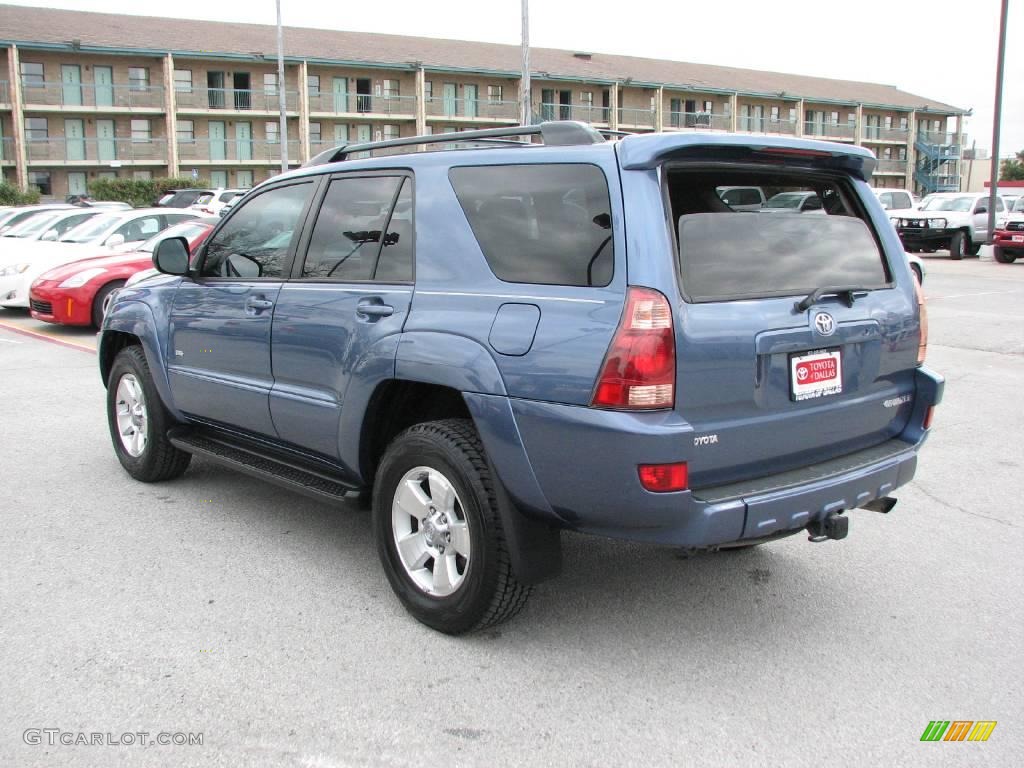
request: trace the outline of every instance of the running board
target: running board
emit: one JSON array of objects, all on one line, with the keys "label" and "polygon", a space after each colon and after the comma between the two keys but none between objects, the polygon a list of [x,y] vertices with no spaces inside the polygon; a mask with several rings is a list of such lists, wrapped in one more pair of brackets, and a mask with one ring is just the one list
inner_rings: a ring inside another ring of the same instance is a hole
[{"label": "running board", "polygon": [[261,449],[257,446],[234,441],[229,437],[204,431],[182,430],[175,429],[168,434],[169,441],[182,451],[206,458],[230,468],[323,501],[334,502],[345,500],[346,495],[358,492],[360,487],[341,478],[303,467],[297,462]]}]

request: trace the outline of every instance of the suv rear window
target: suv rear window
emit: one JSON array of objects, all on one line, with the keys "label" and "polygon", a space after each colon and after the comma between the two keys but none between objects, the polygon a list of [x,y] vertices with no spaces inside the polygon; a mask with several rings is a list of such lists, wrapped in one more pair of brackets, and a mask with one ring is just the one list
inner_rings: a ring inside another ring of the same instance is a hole
[{"label": "suv rear window", "polygon": [[607,286],[611,280],[614,261],[609,194],[606,180],[600,168],[586,164],[531,164],[526,165],[455,167],[448,172],[452,185],[491,270],[500,280],[516,283],[580,286]]},{"label": "suv rear window", "polygon": [[[804,295],[820,287],[854,287],[869,290],[888,287],[889,279],[883,256],[869,223],[861,217],[861,208],[853,204],[853,189],[844,182],[803,175],[798,172],[687,171],[672,169],[666,174],[678,247],[678,257],[683,295],[692,303],[797,295]],[[716,195],[716,187],[741,181],[762,188],[770,200],[757,212],[735,212]],[[781,205],[778,201],[797,201],[792,205]]]}]

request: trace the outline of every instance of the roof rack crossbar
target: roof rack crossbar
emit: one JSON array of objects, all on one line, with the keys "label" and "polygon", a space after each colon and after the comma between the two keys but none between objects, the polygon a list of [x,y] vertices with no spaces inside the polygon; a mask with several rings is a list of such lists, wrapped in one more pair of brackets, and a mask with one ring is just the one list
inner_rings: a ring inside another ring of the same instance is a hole
[{"label": "roof rack crossbar", "polygon": [[587,124],[575,121],[548,121],[538,125],[506,127],[449,133],[425,135],[354,144],[344,144],[317,154],[301,167],[316,166],[345,160],[349,155],[375,150],[444,143],[499,143],[493,140],[506,139],[500,143],[511,145],[527,143],[511,140],[511,137],[540,135],[545,145],[554,146],[568,146],[593,144],[605,141],[602,134]]}]

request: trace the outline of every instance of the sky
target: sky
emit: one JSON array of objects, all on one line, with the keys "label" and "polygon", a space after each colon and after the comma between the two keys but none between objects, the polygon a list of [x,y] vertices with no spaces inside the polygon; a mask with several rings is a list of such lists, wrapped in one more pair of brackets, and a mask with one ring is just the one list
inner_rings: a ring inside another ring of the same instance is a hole
[{"label": "sky", "polygon": [[[858,0],[848,3],[825,0],[729,0],[715,3],[704,0],[630,0],[623,2],[584,3],[579,0],[530,0],[530,42],[535,46],[639,56],[884,83],[974,112],[964,125],[978,148],[991,149],[1000,0]],[[281,0],[284,25],[519,44],[520,38],[521,0],[445,0],[441,3],[406,0],[336,4],[323,0]],[[274,24],[275,0],[181,0],[144,6],[136,0],[18,0],[12,4],[104,12]],[[1000,156],[1008,156],[1024,148],[1024,0],[1009,0]]]}]

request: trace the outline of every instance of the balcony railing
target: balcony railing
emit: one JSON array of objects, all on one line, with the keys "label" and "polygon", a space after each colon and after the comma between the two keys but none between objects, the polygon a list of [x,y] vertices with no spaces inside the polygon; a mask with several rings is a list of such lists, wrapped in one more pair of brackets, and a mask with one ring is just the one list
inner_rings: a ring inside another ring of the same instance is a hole
[{"label": "balcony railing", "polygon": [[375,114],[392,115],[412,118],[416,111],[416,97],[392,95],[386,96],[376,96],[368,94],[338,93],[322,91],[310,95],[310,111],[314,113],[347,114]]},{"label": "balcony railing", "polygon": [[726,115],[718,115],[707,112],[691,112],[669,111],[664,122],[665,127],[677,129],[691,128],[697,130],[731,130],[731,118]]},{"label": "balcony railing", "polygon": [[[248,111],[276,112],[279,108],[279,96],[277,90],[265,90],[193,87],[189,90],[177,90],[175,96],[178,110],[198,109],[203,110]],[[286,91],[286,111],[294,111],[298,109],[298,91]]]},{"label": "balcony railing", "polygon": [[[266,164],[281,161],[281,143],[276,141],[239,139],[196,139],[191,141],[178,141],[179,162],[185,164],[192,162],[206,162],[215,163],[220,162]],[[300,149],[298,140],[288,140],[288,156],[290,162],[298,162]]]},{"label": "balcony railing", "polygon": [[891,159],[879,159],[876,168],[876,172],[887,173],[896,173],[905,174],[907,170],[907,160]]},{"label": "balcony railing", "polygon": [[857,126],[846,123],[819,123],[804,121],[804,136],[814,139],[848,139],[852,141],[857,138]]},{"label": "balcony railing", "polygon": [[942,146],[955,145],[957,141],[956,134],[943,132],[932,132],[925,130],[918,131],[918,140],[930,144]]},{"label": "balcony railing", "polygon": [[58,82],[45,82],[40,85],[22,85],[22,99],[27,109],[34,106],[58,106],[67,108],[84,107],[92,109],[115,108],[131,108],[164,109],[164,88],[160,86],[140,86],[121,84],[101,84],[87,83],[73,84]]},{"label": "balcony railing", "polygon": [[481,118],[514,121],[518,119],[519,109],[518,101],[492,101],[485,99],[465,99],[434,97],[427,100],[425,104],[425,112],[428,117],[444,117],[456,119],[472,119]]},{"label": "balcony railing", "polygon": [[167,162],[167,144],[164,138],[156,138],[146,141],[138,141],[127,138],[100,139],[96,138],[76,139],[53,139],[35,140],[26,142],[26,147],[29,163],[42,163],[52,162],[59,163],[82,162],[102,165],[117,161],[121,162],[162,164]]},{"label": "balcony railing", "polygon": [[909,131],[906,129],[901,129],[885,128],[878,126],[865,125],[862,132],[862,139],[870,141],[883,141],[906,142],[908,139]]},{"label": "balcony railing", "polygon": [[652,109],[632,108],[619,108],[618,113],[618,122],[620,127],[649,127],[653,128],[655,123],[655,113]]},{"label": "balcony railing", "polygon": [[745,116],[741,115],[737,118],[737,130],[746,132],[789,135],[795,135],[797,125],[794,121],[775,119],[768,117]]}]

